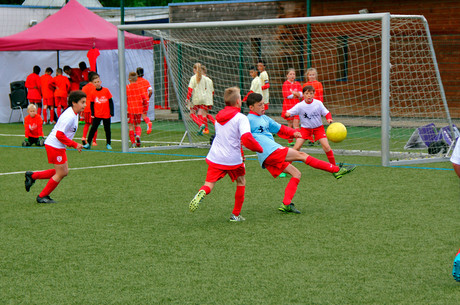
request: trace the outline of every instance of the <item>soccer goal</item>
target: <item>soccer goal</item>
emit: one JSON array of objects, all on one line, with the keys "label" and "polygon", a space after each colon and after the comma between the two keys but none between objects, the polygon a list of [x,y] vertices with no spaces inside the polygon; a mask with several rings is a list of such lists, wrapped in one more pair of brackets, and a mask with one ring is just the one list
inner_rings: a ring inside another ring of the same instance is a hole
[{"label": "soccer goal", "polygon": [[[249,74],[249,69],[263,59],[269,78],[269,107],[267,114],[280,122],[286,122],[280,117],[283,101],[282,86],[289,68],[295,68],[297,80],[303,85],[306,81],[304,76],[307,69],[313,67],[318,71],[318,79],[324,87],[324,104],[331,111],[334,121],[343,123],[348,129],[347,139],[340,143],[330,143],[336,154],[352,154],[374,156],[381,156],[382,165],[445,161],[455,138],[456,129],[450,117],[427,22],[423,16],[392,15],[384,13],[242,21],[158,24],[146,25],[119,25],[119,40],[120,88],[122,100],[126,100],[127,61],[131,60],[125,53],[125,48],[135,48],[124,43],[124,30],[141,31],[154,39],[154,94],[150,102],[151,107],[155,106],[154,132],[143,139],[143,149],[157,149],[167,147],[184,147],[209,145],[209,138],[213,133],[212,123],[208,122],[210,134],[200,134],[200,126],[192,119],[193,109],[186,103],[189,81],[193,74],[193,64],[200,63],[206,67],[206,74],[214,83],[214,104],[209,113],[213,116],[224,107],[223,94],[226,87],[239,86],[244,96],[249,90],[252,79]],[[128,151],[129,140],[127,135],[126,102],[121,102],[123,151]],[[307,152],[320,151],[319,147],[305,147]],[[247,107],[243,106],[243,112],[248,113]]]}]

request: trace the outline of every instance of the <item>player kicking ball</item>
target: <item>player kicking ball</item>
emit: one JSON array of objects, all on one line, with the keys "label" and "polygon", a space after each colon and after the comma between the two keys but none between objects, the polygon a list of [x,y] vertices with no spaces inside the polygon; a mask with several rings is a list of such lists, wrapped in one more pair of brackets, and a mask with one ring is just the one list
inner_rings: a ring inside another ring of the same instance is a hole
[{"label": "player kicking ball", "polygon": [[67,176],[69,171],[66,153],[66,146],[72,147],[81,152],[83,145],[72,140],[78,128],[78,114],[83,111],[86,105],[86,95],[83,91],[77,90],[71,92],[68,99],[68,107],[61,115],[58,121],[45,141],[45,146],[49,164],[54,164],[54,169],[50,169],[36,172],[28,171],[25,174],[25,188],[28,193],[37,179],[49,179],[45,187],[37,197],[36,200],[39,203],[56,203],[50,196],[51,192],[56,188],[63,178]]},{"label": "player kicking ball", "polygon": [[292,176],[286,187],[283,201],[278,209],[283,212],[300,214],[301,212],[297,209],[292,201],[297,189],[301,176],[301,172],[290,163],[294,161],[301,161],[314,168],[330,172],[338,180],[355,169],[356,165],[340,167],[324,161],[315,158],[305,153],[286,147],[282,146],[275,141],[272,134],[277,134],[281,137],[290,137],[301,138],[301,133],[292,128],[282,125],[265,115],[265,109],[262,95],[256,93],[252,93],[247,97],[247,102],[250,112],[248,115],[252,134],[264,150],[262,153],[257,153],[260,165],[268,170],[274,178],[278,177],[282,172]]}]

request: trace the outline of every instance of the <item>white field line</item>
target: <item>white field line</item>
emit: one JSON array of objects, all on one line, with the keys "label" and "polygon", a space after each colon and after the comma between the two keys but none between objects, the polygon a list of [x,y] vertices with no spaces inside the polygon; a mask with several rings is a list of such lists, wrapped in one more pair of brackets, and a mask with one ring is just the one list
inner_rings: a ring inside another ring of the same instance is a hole
[{"label": "white field line", "polygon": [[[194,158],[192,159],[186,159],[172,160],[158,161],[144,162],[132,163],[114,164],[95,166],[84,167],[76,168],[69,168],[69,170],[83,170],[87,169],[108,168],[114,167],[131,166],[146,165],[153,164],[174,163],[180,162],[197,161],[201,161],[205,159],[206,158]],[[18,174],[23,174],[26,172],[24,171],[17,171],[19,172],[14,172],[0,173],[0,176]]]}]

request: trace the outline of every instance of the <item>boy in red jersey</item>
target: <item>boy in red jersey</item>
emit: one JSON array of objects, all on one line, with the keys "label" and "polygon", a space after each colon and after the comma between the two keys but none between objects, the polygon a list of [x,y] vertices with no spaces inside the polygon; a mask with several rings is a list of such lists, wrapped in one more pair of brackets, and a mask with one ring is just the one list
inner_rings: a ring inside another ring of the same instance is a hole
[{"label": "boy in red jersey", "polygon": [[[286,111],[291,108],[298,103],[299,103],[302,97],[302,90],[301,86],[299,82],[295,81],[296,75],[295,69],[290,68],[287,72],[287,80],[283,84],[282,91],[284,99],[283,102],[283,107],[281,116],[288,121],[288,127],[296,129],[299,129],[299,116],[286,116]],[[293,137],[288,139],[289,146],[293,146]]]},{"label": "boy in red jersey", "polygon": [[112,149],[111,144],[111,118],[114,114],[114,105],[110,91],[102,85],[99,75],[96,77],[92,76],[93,80],[92,82],[95,87],[95,90],[93,90],[90,97],[91,103],[92,125],[88,137],[88,142],[82,147],[86,149],[91,149],[91,144],[95,134],[102,120],[106,136],[106,148],[110,150]]},{"label": "boy in red jersey", "polygon": [[150,134],[152,130],[152,123],[147,115],[149,108],[149,102],[152,95],[153,94],[153,90],[150,84],[147,80],[143,78],[144,74],[144,70],[142,67],[138,67],[136,71],[138,76],[137,81],[142,89],[144,93],[147,97],[147,99],[143,101],[143,105],[142,118],[148,126],[147,130],[147,134]]},{"label": "boy in red jersey", "polygon": [[89,75],[90,69],[89,69],[84,61],[83,61],[79,63],[79,69],[80,67],[82,81],[89,82]]},{"label": "boy in red jersey", "polygon": [[66,108],[67,106],[67,97],[70,90],[70,83],[67,77],[63,76],[62,73],[62,69],[58,67],[56,71],[56,75],[53,79],[50,86],[55,88],[54,92],[55,106],[57,110],[57,116],[59,117],[61,114],[62,110]]},{"label": "boy in red jersey", "polygon": [[30,104],[27,108],[28,114],[24,119],[25,135],[25,139],[22,146],[30,146],[35,143],[37,146],[42,146],[44,137],[42,126],[43,124],[42,118],[37,114],[37,109],[34,104]]},{"label": "boy in red jersey", "polygon": [[129,83],[126,88],[127,100],[127,107],[129,132],[129,136],[131,141],[132,147],[141,147],[141,134],[142,132],[140,124],[143,113],[143,108],[146,102],[148,103],[148,100],[145,93],[146,93],[145,89],[142,85],[138,80],[137,72],[130,72],[128,77]]},{"label": "boy in red jersey", "polygon": [[81,152],[82,148],[81,144],[77,143],[72,140],[78,128],[78,113],[84,109],[86,104],[86,97],[83,91],[74,91],[69,95],[68,104],[69,107],[63,112],[57,123],[45,141],[45,146],[49,163],[54,165],[54,169],[34,172],[28,170],[25,174],[25,188],[28,193],[31,187],[37,179],[49,179],[45,187],[37,197],[36,200],[39,203],[56,203],[49,195],[57,186],[63,178],[67,176],[69,171],[66,153],[66,146],[72,147]]},{"label": "boy in red jersey", "polygon": [[82,72],[80,69],[81,68],[71,68],[70,66],[66,65],[63,69],[64,73],[66,73],[70,78],[70,84],[71,86],[70,91],[80,90],[80,82],[82,82],[83,81]]},{"label": "boy in red jersey", "polygon": [[50,85],[53,79],[54,78],[50,75],[53,73],[53,69],[51,67],[47,67],[45,71],[45,74],[40,77],[42,94],[43,96],[43,120],[46,125],[47,121],[47,110],[49,107],[50,111],[50,116],[49,121],[50,123],[54,121],[54,91]]},{"label": "boy in red jersey", "polygon": [[[82,90],[87,96],[86,106],[82,114],[85,124],[83,130],[82,139],[82,143],[84,146],[87,142],[87,138],[86,137],[88,133],[90,127],[92,123],[91,107],[92,99],[91,101],[93,91],[95,90],[95,86],[92,82],[92,80],[100,77],[97,73],[90,71],[88,75],[90,82],[87,83],[82,89]],[[94,135],[92,146],[97,146],[96,140],[97,138],[97,130]]]},{"label": "boy in red jersey", "polygon": [[315,89],[315,94],[313,98],[319,100],[323,103],[323,87],[321,83],[317,80],[318,74],[317,70],[314,68],[308,68],[305,74],[305,78],[307,82],[303,84],[303,87],[310,85]]},{"label": "boy in red jersey", "polygon": [[250,112],[247,116],[249,120],[252,134],[263,148],[263,153],[257,153],[260,164],[262,168],[266,168],[274,178],[278,177],[281,173],[286,173],[292,176],[286,188],[283,201],[278,209],[283,212],[300,213],[292,202],[294,196],[301,178],[301,172],[290,163],[294,161],[300,161],[311,167],[332,173],[336,179],[340,179],[344,175],[353,171],[356,166],[337,166],[315,158],[303,152],[298,151],[291,148],[285,147],[274,141],[273,134],[300,138],[301,134],[299,131],[280,124],[269,117],[265,115],[265,110],[262,95],[254,93],[248,96],[247,102]]},{"label": "boy in red jersey", "polygon": [[313,142],[319,141],[330,163],[336,166],[334,155],[328,141],[322,121],[322,116],[324,116],[330,125],[333,121],[331,114],[321,101],[314,99],[315,90],[312,86],[308,85],[303,88],[303,94],[305,98],[302,102],[298,103],[285,113],[285,117],[291,117],[295,115],[300,115],[301,131],[302,137],[297,139],[293,149],[300,151],[300,149],[306,140]]},{"label": "boy in red jersey", "polygon": [[27,95],[28,102],[32,104],[36,104],[38,113],[41,117],[42,104],[41,85],[40,78],[39,74],[41,70],[39,66],[34,66],[33,69],[33,73],[29,74],[25,82],[25,86],[28,90]]},{"label": "boy in red jersey", "polygon": [[241,113],[241,97],[239,88],[234,87],[225,89],[224,96],[226,107],[217,114],[215,126],[216,130],[216,135],[206,158],[208,165],[207,176],[204,184],[189,204],[189,208],[191,212],[195,211],[203,198],[211,192],[217,181],[223,178],[228,174],[232,181],[237,181],[237,188],[235,194],[235,202],[230,221],[241,221],[245,220],[240,214],[241,209],[244,201],[245,187],[245,166],[243,162],[242,149],[242,144],[253,151],[262,152],[262,148],[252,136],[250,130],[249,122],[246,116]]}]

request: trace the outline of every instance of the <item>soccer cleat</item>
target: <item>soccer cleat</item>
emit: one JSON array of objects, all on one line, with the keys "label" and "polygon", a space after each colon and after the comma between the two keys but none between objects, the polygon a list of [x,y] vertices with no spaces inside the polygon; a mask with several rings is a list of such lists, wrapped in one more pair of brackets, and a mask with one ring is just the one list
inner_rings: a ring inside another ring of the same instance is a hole
[{"label": "soccer cleat", "polygon": [[112,150],[112,148],[110,144],[107,144],[106,147],[108,150]]},{"label": "soccer cleat", "polygon": [[147,134],[150,134],[152,131],[152,122],[149,122],[148,125]]},{"label": "soccer cleat", "polygon": [[459,252],[454,260],[453,265],[452,276],[453,274],[454,279],[458,282],[460,282],[460,252]]},{"label": "soccer cleat", "polygon": [[85,143],[87,144],[83,145],[83,148],[86,149],[90,150],[91,149],[91,145],[89,143]]},{"label": "soccer cleat", "polygon": [[97,146],[98,145],[94,140],[92,143],[92,146]]},{"label": "soccer cleat", "polygon": [[203,134],[209,134],[209,129],[207,128],[205,128],[203,132]]},{"label": "soccer cleat", "polygon": [[82,145],[86,145],[87,143],[86,139],[84,138],[82,138],[81,141],[82,141]]},{"label": "soccer cleat", "polygon": [[140,147],[141,145],[141,141],[139,136],[137,134],[136,137],[136,147]]},{"label": "soccer cleat", "polygon": [[246,219],[241,215],[235,216],[233,213],[230,218],[231,223],[232,222],[245,221]]},{"label": "soccer cleat", "polygon": [[282,173],[277,177],[283,178],[287,177],[287,174],[286,173]]},{"label": "soccer cleat", "polygon": [[280,211],[288,213],[293,213],[300,214],[301,212],[295,207],[294,203],[290,203],[289,205],[285,205],[282,202],[279,208]]},{"label": "soccer cleat", "polygon": [[344,175],[349,173],[356,169],[356,165],[351,165],[349,166],[344,166],[340,167],[339,171],[335,173],[332,173],[335,178],[338,179],[342,178]]},{"label": "soccer cleat", "polygon": [[200,127],[199,131],[196,133],[201,136],[203,135],[204,128],[205,129],[206,128],[204,124],[203,123]]},{"label": "soccer cleat", "polygon": [[35,182],[35,178],[34,180],[32,177],[33,172],[31,171],[27,171],[25,174],[25,188],[27,192],[29,192],[31,187]]},{"label": "soccer cleat", "polygon": [[38,195],[36,199],[37,203],[45,203],[47,204],[52,203],[56,203],[56,201],[55,201],[48,196],[41,197]]},{"label": "soccer cleat", "polygon": [[296,144],[293,142],[289,142],[288,145],[288,147],[292,147]]},{"label": "soccer cleat", "polygon": [[195,196],[190,203],[189,206],[190,211],[193,212],[198,208],[199,204],[202,200],[205,197],[206,193],[204,190],[200,190]]}]

